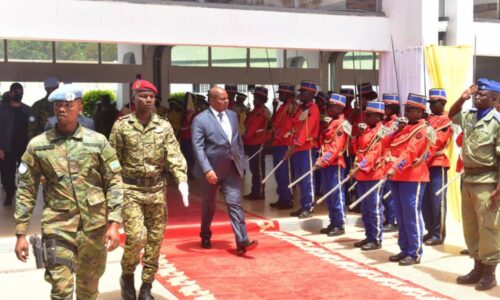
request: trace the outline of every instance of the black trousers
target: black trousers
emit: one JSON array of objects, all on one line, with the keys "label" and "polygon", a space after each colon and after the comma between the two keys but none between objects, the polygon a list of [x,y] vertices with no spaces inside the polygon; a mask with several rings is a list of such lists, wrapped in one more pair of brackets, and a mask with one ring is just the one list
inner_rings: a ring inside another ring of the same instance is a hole
[{"label": "black trousers", "polygon": [[7,195],[11,194],[12,196],[16,190],[15,177],[16,173],[16,169],[21,159],[23,152],[9,152],[5,154],[4,159],[0,161],[1,182],[4,188]]}]

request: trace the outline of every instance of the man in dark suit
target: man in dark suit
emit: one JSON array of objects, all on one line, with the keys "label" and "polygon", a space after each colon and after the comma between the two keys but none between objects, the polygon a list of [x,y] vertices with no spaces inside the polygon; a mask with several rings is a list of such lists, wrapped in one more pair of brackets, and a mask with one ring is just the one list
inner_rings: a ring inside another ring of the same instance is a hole
[{"label": "man in dark suit", "polygon": [[227,110],[229,101],[227,92],[223,88],[215,87],[208,92],[210,107],[195,117],[192,126],[192,138],[195,161],[194,175],[201,180],[201,186],[203,191],[201,225],[201,247],[208,249],[212,247],[210,240],[212,234],[210,227],[215,210],[215,199],[219,185],[224,196],[236,241],[238,255],[242,255],[248,250],[255,248],[257,244],[256,240],[250,241],[247,234],[247,230],[244,218],[244,213],[241,207],[241,190],[244,168],[244,152],[243,145],[239,131],[237,114],[230,110]]}]

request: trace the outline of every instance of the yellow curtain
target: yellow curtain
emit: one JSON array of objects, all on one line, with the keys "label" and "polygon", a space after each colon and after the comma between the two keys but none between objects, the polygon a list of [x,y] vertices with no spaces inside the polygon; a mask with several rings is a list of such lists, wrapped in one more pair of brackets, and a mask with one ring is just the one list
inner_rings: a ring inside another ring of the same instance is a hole
[{"label": "yellow curtain", "polygon": [[[472,57],[472,46],[440,46],[432,45],[425,47],[425,57],[428,71],[434,88],[442,88],[446,90],[448,100],[446,106],[447,111],[451,106],[460,96],[464,89],[468,86],[467,77],[471,63]],[[448,210],[456,220],[461,221],[461,203],[460,180],[457,180],[448,187],[447,199],[448,203]],[[455,141],[451,142],[447,150],[447,154],[450,159],[451,166],[448,172],[448,180],[450,181],[457,175],[456,171],[456,164],[458,156],[458,152],[456,148]]]}]

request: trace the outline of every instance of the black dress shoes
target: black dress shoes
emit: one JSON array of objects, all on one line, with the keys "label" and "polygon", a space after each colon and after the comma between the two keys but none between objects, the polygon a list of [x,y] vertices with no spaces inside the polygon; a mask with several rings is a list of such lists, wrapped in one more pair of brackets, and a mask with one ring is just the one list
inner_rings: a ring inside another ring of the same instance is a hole
[{"label": "black dress shoes", "polygon": [[407,256],[405,255],[407,254],[405,254],[401,252],[399,254],[395,255],[389,257],[389,261],[392,262],[398,262]]},{"label": "black dress shoes", "polygon": [[244,199],[249,200],[254,200],[252,201],[261,200],[265,200],[265,195],[263,194],[254,194],[250,193],[248,194],[243,196]]},{"label": "black dress shoes", "polygon": [[299,208],[299,209],[290,213],[290,216],[295,217],[297,217],[302,213],[303,209],[301,208]]},{"label": "black dress shoes", "polygon": [[409,266],[415,264],[419,264],[420,262],[420,258],[414,258],[410,256],[407,256],[405,257],[399,261],[399,265],[402,266]]},{"label": "black dress shoes", "polygon": [[423,237],[423,241],[425,242],[433,236],[429,233],[426,233]]},{"label": "black dress shoes", "polygon": [[369,242],[367,241],[369,240],[365,239],[354,243],[354,247],[359,248],[363,246]]},{"label": "black dress shoes", "polygon": [[313,216],[313,213],[307,210],[303,210],[297,217],[300,219],[304,219],[309,218]]},{"label": "black dress shoes", "polygon": [[280,203],[275,207],[278,208],[279,210],[283,210],[292,209],[293,207],[293,203]]},{"label": "black dress shoes", "polygon": [[333,229],[333,225],[331,224],[330,223],[327,227],[323,228],[320,230],[320,234],[328,234],[329,231]]},{"label": "black dress shoes", "polygon": [[269,206],[273,208],[277,208],[279,206],[280,202],[279,199],[278,201],[270,203]]},{"label": "black dress shoes", "polygon": [[327,236],[336,236],[343,235],[345,233],[345,229],[342,227],[333,227],[327,234]]},{"label": "black dress shoes", "polygon": [[205,249],[211,249],[211,243],[210,239],[205,239],[204,237],[201,241],[201,247]]},{"label": "black dress shoes", "polygon": [[249,241],[243,244],[238,245],[236,251],[237,249],[237,255],[242,255],[246,253],[248,251],[256,248],[258,244],[258,241],[256,240],[252,240],[254,241]]},{"label": "black dress shoes", "polygon": [[430,246],[438,245],[443,244],[444,241],[438,238],[434,237],[431,237],[425,241],[425,245]]},{"label": "black dress shoes", "polygon": [[478,260],[474,260],[474,267],[468,274],[460,276],[458,276],[456,280],[458,284],[463,284],[461,285],[468,284],[475,284],[479,282],[483,274],[483,267],[484,265]]},{"label": "black dress shoes", "polygon": [[361,250],[365,251],[369,251],[376,250],[381,248],[381,243],[373,242],[369,242],[362,246],[361,245]]}]

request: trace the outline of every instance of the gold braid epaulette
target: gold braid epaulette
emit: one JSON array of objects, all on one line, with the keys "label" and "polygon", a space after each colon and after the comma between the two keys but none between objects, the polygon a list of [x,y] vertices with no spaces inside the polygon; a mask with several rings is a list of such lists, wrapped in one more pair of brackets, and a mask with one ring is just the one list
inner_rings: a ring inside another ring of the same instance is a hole
[{"label": "gold braid epaulette", "polygon": [[427,126],[428,126],[427,123],[423,123],[412,131],[406,138],[396,143],[391,143],[390,145],[391,147],[395,147],[398,146],[412,138],[417,132]]}]

